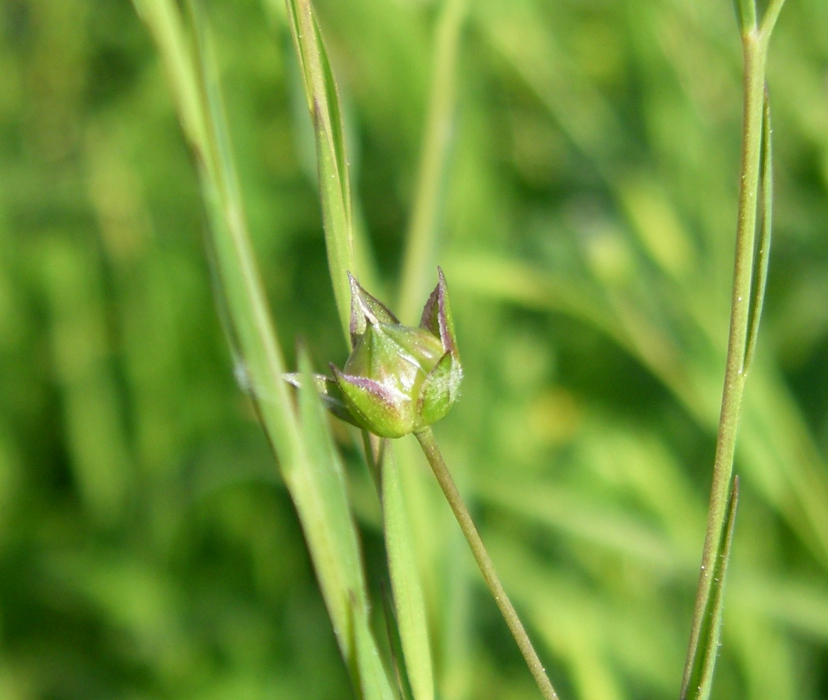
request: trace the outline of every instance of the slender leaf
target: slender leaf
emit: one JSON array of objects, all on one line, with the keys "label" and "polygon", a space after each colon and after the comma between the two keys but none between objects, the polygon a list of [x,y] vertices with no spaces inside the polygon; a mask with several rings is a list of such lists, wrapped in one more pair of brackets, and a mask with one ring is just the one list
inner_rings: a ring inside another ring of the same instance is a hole
[{"label": "slender leaf", "polygon": [[411,695],[408,684],[404,680],[401,666],[403,654],[399,632],[399,628],[388,588],[383,584],[382,589],[382,598],[385,623],[391,661],[395,679],[397,683],[398,700],[411,700]]},{"label": "slender leaf", "polygon": [[184,133],[192,148],[201,150],[205,144],[205,140],[201,98],[198,87],[199,83],[184,34],[181,17],[175,4],[167,0],[132,0],[139,16],[149,28],[152,33],[163,62]]},{"label": "slender leaf", "polygon": [[752,312],[749,325],[747,348],[744,363],[744,372],[749,371],[755,352],[759,325],[763,308],[769,263],[772,231],[773,182],[772,149],[772,137],[769,95],[766,86],[765,93],[762,138],[762,170],[760,183],[762,203],[762,217],[759,242],[753,284]]},{"label": "slender leaf", "polygon": [[363,700],[396,700],[369,627],[367,616],[362,613],[354,605],[354,631],[357,663],[359,675],[359,687],[360,695]]},{"label": "slender leaf", "polygon": [[271,321],[249,238],[229,142],[215,67],[203,18],[198,5],[190,5],[197,27],[196,55],[192,50],[176,5],[170,0],[136,0],[136,7],[153,35],[168,73],[180,120],[186,136],[197,157],[202,189],[210,220],[208,243],[215,263],[228,318],[232,323],[233,338],[252,386],[266,387],[272,400],[262,407],[264,423],[273,440],[286,451],[283,458],[287,464],[292,461],[296,440],[295,427],[286,386],[277,380],[285,370],[275,330]]},{"label": "slender leaf", "polygon": [[368,625],[367,599],[355,528],[350,516],[341,464],[330,437],[305,355],[301,355],[301,370],[306,379],[300,395],[300,421],[294,413],[284,376],[284,363],[270,316],[249,238],[224,113],[218,77],[205,15],[198,0],[188,3],[196,41],[192,54],[177,9],[171,0],[136,0],[136,6],[153,34],[171,78],[182,125],[198,159],[202,187],[210,218],[210,245],[233,342],[247,377],[261,421],[281,464],[283,474],[300,519],[340,649],[365,697],[390,700],[393,696]]},{"label": "slender leaf", "polygon": [[410,525],[405,508],[400,474],[391,449],[386,448],[381,463],[384,528],[387,553],[397,619],[407,673],[415,700],[433,700],[434,688],[431,653],[428,634],[424,598],[420,578],[415,559]]},{"label": "slender leaf", "polygon": [[723,528],[723,535],[719,542],[715,559],[714,569],[703,615],[694,619],[694,627],[691,634],[696,641],[693,654],[689,657],[684,673],[681,696],[682,700],[706,700],[710,695],[713,679],[713,674],[720,644],[722,615],[726,577],[730,556],[739,492],[739,481],[737,476],[733,483]]},{"label": "slender leaf", "polygon": [[299,355],[300,382],[299,397],[301,433],[308,452],[308,469],[295,472],[292,480],[297,497],[315,518],[303,523],[306,538],[312,550],[320,554],[314,565],[322,570],[323,589],[332,617],[340,622],[340,629],[347,629],[350,607],[364,608],[366,604],[364,583],[359,564],[359,550],[347,500],[344,478],[339,456],[332,443],[326,426],[324,413],[314,385],[310,362],[305,351],[301,349]]},{"label": "slender leaf", "polygon": [[301,351],[299,357],[301,385],[299,392],[303,441],[309,452],[308,468],[296,474],[293,492],[320,582],[343,651],[351,661],[351,667],[364,698],[382,700],[394,697],[368,623],[368,604],[355,527],[351,518],[341,460],[330,436],[323,407],[314,386],[310,362],[305,352]]},{"label": "slender leaf", "polygon": [[354,251],[351,199],[342,115],[339,94],[313,7],[310,0],[287,0],[288,15],[295,47],[301,70],[308,105],[315,131],[319,184],[330,272],[341,322],[347,336],[350,313],[350,287],[347,275],[349,271],[360,277],[361,271],[357,269]]}]

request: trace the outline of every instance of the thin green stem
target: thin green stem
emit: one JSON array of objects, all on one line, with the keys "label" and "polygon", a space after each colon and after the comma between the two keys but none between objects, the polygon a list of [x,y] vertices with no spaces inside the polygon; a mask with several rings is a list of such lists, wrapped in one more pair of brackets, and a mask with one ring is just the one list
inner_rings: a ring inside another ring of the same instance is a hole
[{"label": "thin green stem", "polygon": [[483,576],[541,692],[546,700],[559,700],[557,695],[529,638],[497,575],[492,561],[450,474],[430,428],[427,428],[415,434],[456,518],[477,562]]},{"label": "thin green stem", "polygon": [[[706,634],[702,634],[711,611],[711,599],[721,593],[714,589],[717,558],[721,553],[730,498],[737,430],[747,372],[748,336],[751,314],[751,302],[761,304],[761,289],[755,296],[751,294],[755,279],[754,253],[760,190],[760,175],[764,140],[770,133],[764,128],[765,112],[765,72],[768,42],[769,32],[782,5],[781,1],[772,4],[762,23],[763,31],[758,31],[755,26],[744,28],[742,35],[744,62],[744,116],[740,188],[731,314],[724,384],[705,541],[691,636],[681,693],[682,698],[706,697],[710,686],[699,687],[696,677],[699,655],[707,653],[707,648],[718,644],[719,633],[718,624]],[[713,654],[704,673],[712,677]],[[764,221],[763,226],[770,227],[770,221]]]},{"label": "thin green stem", "polygon": [[771,0],[771,2],[767,8],[761,22],[761,34],[767,39],[769,39],[777,21],[785,0]]},{"label": "thin green stem", "polygon": [[739,21],[741,31],[746,31],[755,28],[756,22],[756,11],[755,0],[736,0],[737,17]]},{"label": "thin green stem", "polygon": [[350,300],[351,293],[348,272],[357,272],[355,265],[351,195],[342,114],[338,90],[311,0],[288,0],[286,5],[296,52],[303,78],[307,102],[315,133],[320,196],[329,267],[337,307],[345,336],[349,340]]}]

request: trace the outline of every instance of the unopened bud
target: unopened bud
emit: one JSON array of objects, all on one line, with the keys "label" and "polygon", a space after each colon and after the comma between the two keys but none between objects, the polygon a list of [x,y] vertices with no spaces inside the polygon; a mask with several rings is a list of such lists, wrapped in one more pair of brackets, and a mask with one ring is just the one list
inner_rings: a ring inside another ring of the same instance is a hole
[{"label": "unopened bud", "polygon": [[[379,301],[364,290],[354,278],[350,276],[352,295],[350,328],[353,350],[341,371],[331,364],[333,379],[319,375],[315,377],[317,388],[327,408],[336,415],[381,437],[397,438],[420,430],[444,417],[457,397],[462,373],[444,276],[438,267],[439,282],[426,303],[419,327],[405,326]],[[296,385],[296,375],[289,375],[287,380]]]}]

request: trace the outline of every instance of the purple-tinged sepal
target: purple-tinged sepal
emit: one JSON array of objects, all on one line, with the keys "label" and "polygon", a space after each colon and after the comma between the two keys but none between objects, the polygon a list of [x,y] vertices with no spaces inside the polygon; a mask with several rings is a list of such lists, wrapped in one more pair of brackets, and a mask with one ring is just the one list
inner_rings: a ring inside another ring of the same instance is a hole
[{"label": "purple-tinged sepal", "polygon": [[[380,437],[396,438],[421,430],[444,417],[458,396],[462,373],[444,275],[438,267],[438,284],[426,303],[419,327],[403,326],[384,304],[371,295],[350,275],[352,297],[350,332],[353,349],[342,371],[331,365],[333,379],[315,375],[314,381],[325,406],[335,415]],[[296,375],[287,375],[288,381],[297,386]]]},{"label": "purple-tinged sepal", "polygon": [[438,284],[432,292],[424,307],[421,318],[420,327],[428,330],[440,339],[445,352],[450,352],[459,363],[459,358],[454,327],[445,279],[442,269],[438,266]]},{"label": "purple-tinged sepal", "polygon": [[349,271],[348,276],[352,293],[351,304],[350,333],[352,347],[356,347],[359,339],[364,333],[369,323],[375,325],[382,323],[399,325],[399,321],[384,304],[367,292],[358,282]]},{"label": "purple-tinged sepal", "polygon": [[414,407],[410,397],[395,388],[369,378],[346,374],[331,366],[332,371],[345,399],[352,417],[359,426],[381,437],[398,438],[412,432]]}]

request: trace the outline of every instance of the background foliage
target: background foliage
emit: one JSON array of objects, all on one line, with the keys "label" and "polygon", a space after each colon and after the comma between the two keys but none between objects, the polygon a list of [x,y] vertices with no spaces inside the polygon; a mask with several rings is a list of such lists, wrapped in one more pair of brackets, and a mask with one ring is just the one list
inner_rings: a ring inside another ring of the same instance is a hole
[{"label": "background foliage", "polygon": [[[736,201],[740,120],[740,53],[732,6],[722,0],[476,0],[458,12],[463,20],[449,164],[439,185],[439,261],[446,271],[466,374],[462,398],[437,433],[507,586],[565,699],[672,698],[678,693],[701,546],[723,366]],[[202,233],[206,215],[156,51],[130,5],[102,0],[7,0],[0,9],[0,697],[10,700],[96,698],[338,698],[352,695],[295,516],[247,399],[240,393],[214,304]],[[743,479],[715,697],[785,700],[828,696],[828,373],[828,128],[828,6],[821,0],[803,0],[786,7],[772,43],[769,76],[775,111],[776,231],[760,353],[748,386],[736,466]],[[210,6],[246,209],[281,339],[304,337],[318,365],[345,357],[324,253],[310,122],[281,2],[241,1]],[[387,300],[396,292],[426,118],[439,3],[422,0],[319,0],[318,11],[345,103],[356,217],[369,233],[381,277],[372,292]],[[439,695],[447,699],[537,697],[431,476],[409,438],[402,441],[400,465],[430,612]],[[352,434],[337,423],[374,601],[378,638],[384,638],[380,589],[386,579],[378,503]]]}]

